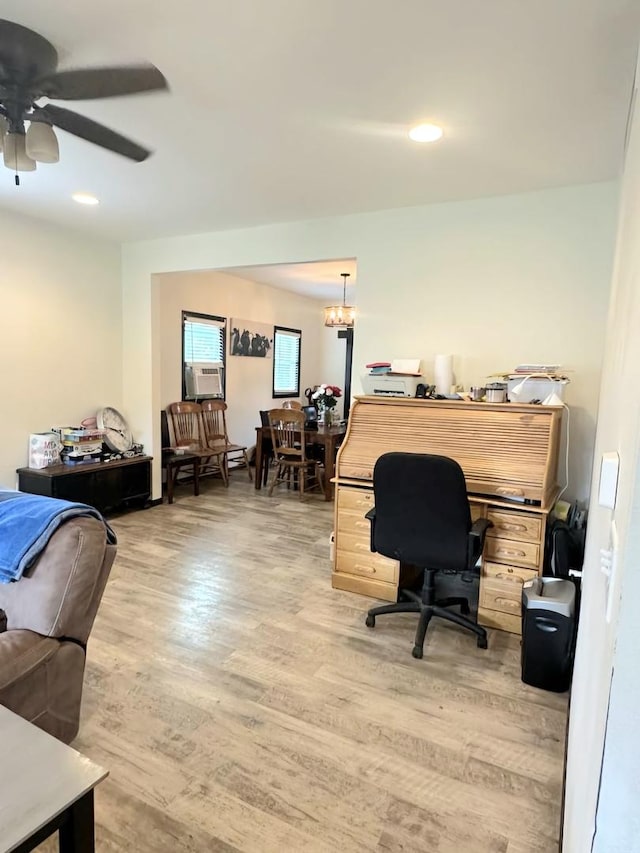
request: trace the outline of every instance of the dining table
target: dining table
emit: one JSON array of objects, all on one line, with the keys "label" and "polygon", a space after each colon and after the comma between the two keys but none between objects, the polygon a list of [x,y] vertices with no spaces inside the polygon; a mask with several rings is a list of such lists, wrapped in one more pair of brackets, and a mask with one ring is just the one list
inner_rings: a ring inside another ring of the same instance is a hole
[{"label": "dining table", "polygon": [[[319,445],[324,447],[324,462],[325,474],[324,483],[325,501],[333,501],[333,486],[332,481],[335,474],[335,460],[337,451],[346,433],[347,427],[346,423],[327,426],[319,425],[317,429],[305,429],[305,444],[310,445]],[[256,435],[255,465],[256,475],[254,481],[255,489],[260,490],[263,485],[267,485],[269,459],[265,445],[271,446],[271,434],[269,426],[256,426]]]}]

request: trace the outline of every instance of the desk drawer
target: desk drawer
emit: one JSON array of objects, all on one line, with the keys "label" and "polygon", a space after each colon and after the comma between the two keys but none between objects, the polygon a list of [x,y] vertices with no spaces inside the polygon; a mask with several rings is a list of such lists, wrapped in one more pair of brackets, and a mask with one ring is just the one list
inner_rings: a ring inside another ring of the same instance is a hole
[{"label": "desk drawer", "polygon": [[535,570],[525,569],[520,567],[496,563],[492,563],[485,561],[482,568],[482,577],[516,584],[521,587],[525,580],[529,580],[538,576],[538,572]]},{"label": "desk drawer", "polygon": [[338,530],[345,533],[364,536],[369,543],[371,530],[371,523],[360,510],[356,511],[341,509],[338,515]]},{"label": "desk drawer", "polygon": [[521,634],[521,617],[518,615],[508,614],[500,611],[485,609],[479,606],[478,613],[478,623],[482,626],[509,632],[515,634]]},{"label": "desk drawer", "polygon": [[397,562],[370,550],[370,539],[368,534],[364,535],[360,532],[348,533],[338,531],[336,542],[337,553],[347,552],[351,554],[365,558],[369,561],[373,560],[379,562],[397,564]]},{"label": "desk drawer", "polygon": [[496,628],[517,634],[521,634],[521,605],[522,585],[525,581],[537,576],[537,571],[514,566],[483,561],[482,573],[480,587],[478,621],[486,627]]},{"label": "desk drawer", "polygon": [[502,562],[537,570],[539,565],[540,555],[540,545],[536,543],[520,541],[498,537],[488,537],[485,541],[485,557],[491,561]]},{"label": "desk drawer", "polygon": [[483,577],[480,586],[480,597],[479,606],[485,609],[497,611],[517,616],[521,616],[522,583],[508,580],[501,580],[495,577]]},{"label": "desk drawer", "polygon": [[344,510],[361,511],[362,516],[374,506],[374,495],[372,490],[358,489],[352,489],[345,487],[340,487],[338,491],[338,512]]},{"label": "desk drawer", "polygon": [[494,525],[487,530],[487,537],[498,538],[503,537],[508,539],[528,542],[539,543],[541,538],[542,524],[540,517],[534,515],[489,509],[487,517]]},{"label": "desk drawer", "polygon": [[332,574],[332,587],[335,589],[343,590],[368,596],[390,602],[397,602],[397,582],[384,582],[372,577],[342,572],[334,571]]},{"label": "desk drawer", "polygon": [[399,570],[397,562],[374,554],[364,555],[358,555],[351,552],[338,550],[336,561],[336,571],[339,572],[391,583],[397,583]]}]

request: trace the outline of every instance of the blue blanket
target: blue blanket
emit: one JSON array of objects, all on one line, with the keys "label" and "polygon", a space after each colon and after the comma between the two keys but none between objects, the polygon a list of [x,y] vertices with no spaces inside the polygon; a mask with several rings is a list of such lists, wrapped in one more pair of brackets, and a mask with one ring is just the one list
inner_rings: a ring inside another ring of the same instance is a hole
[{"label": "blue blanket", "polygon": [[71,516],[93,516],[104,523],[109,543],[116,544],[115,534],[96,509],[84,504],[14,491],[0,490],[0,583],[6,583],[20,579],[41,553],[58,527]]}]

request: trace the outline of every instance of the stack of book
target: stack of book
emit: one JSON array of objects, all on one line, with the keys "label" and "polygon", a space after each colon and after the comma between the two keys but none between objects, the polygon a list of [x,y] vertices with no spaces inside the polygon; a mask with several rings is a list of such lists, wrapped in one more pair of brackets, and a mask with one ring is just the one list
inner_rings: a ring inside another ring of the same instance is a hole
[{"label": "stack of book", "polygon": [[391,362],[374,362],[366,365],[366,367],[369,371],[369,375],[383,375],[389,373],[391,370]]},{"label": "stack of book", "polygon": [[567,377],[567,370],[558,364],[542,363],[528,363],[524,364],[519,364],[513,369],[509,371],[502,371],[491,374],[489,378],[516,379],[524,379],[527,377],[544,379],[569,381]]},{"label": "stack of book", "polygon": [[549,375],[556,375],[560,369],[560,365],[556,364],[539,364],[521,364],[516,366],[512,375],[538,374]]},{"label": "stack of book", "polygon": [[102,458],[104,432],[96,429],[75,429],[69,428],[64,430],[61,436],[62,450],[61,455],[62,461],[66,464],[71,465],[100,462]]},{"label": "stack of book", "polygon": [[390,374],[402,376],[420,376],[420,359],[395,359],[391,362],[381,361],[365,364],[371,376]]}]

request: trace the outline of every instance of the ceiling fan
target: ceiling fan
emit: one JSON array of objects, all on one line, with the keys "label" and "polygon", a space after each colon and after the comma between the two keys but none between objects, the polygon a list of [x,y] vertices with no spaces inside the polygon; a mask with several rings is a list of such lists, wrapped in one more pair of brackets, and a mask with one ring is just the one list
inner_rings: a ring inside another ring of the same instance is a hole
[{"label": "ceiling fan", "polygon": [[161,72],[152,64],[65,70],[57,72],[58,54],[54,47],[41,35],[12,21],[0,20],[0,148],[4,153],[4,165],[16,172],[15,181],[19,185],[18,171],[34,171],[37,162],[50,163],[59,161],[58,142],[52,127],[58,128],[137,162],[145,161],[151,151],[101,124],[70,110],[48,102],[41,106],[38,102],[45,98],[49,100],[72,100],[95,99],[168,89],[167,81]]}]

